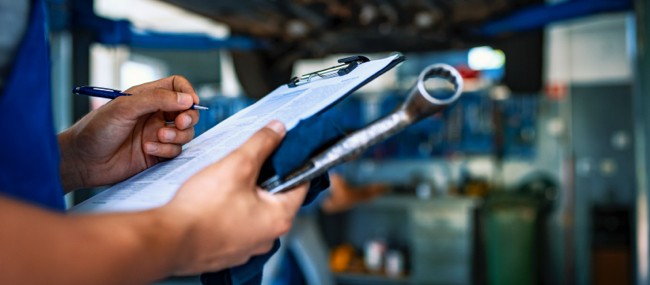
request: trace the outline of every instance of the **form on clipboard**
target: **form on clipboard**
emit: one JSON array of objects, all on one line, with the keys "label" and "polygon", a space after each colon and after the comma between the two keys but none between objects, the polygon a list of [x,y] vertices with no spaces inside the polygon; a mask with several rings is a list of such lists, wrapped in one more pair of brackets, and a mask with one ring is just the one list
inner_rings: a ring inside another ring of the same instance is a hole
[{"label": "form on clipboard", "polygon": [[362,56],[349,57],[339,60],[340,65],[291,79],[289,83],[279,87],[254,104],[225,120],[184,146],[183,151],[178,157],[158,164],[128,179],[113,186],[93,197],[70,209],[71,213],[122,212],[145,210],[161,206],[170,201],[180,187],[188,178],[209,165],[220,160],[238,147],[257,131],[273,119],[282,121],[289,131],[301,120],[309,117],[330,106],[405,60],[404,56],[398,53],[382,59],[372,60]]}]

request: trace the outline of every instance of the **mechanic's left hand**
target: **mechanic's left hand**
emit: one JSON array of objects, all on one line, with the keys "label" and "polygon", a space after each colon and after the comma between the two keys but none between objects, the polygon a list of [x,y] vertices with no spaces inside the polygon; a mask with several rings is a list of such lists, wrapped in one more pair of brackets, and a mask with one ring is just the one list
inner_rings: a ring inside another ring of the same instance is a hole
[{"label": "mechanic's left hand", "polygon": [[182,76],[172,76],[167,78],[133,87],[123,92],[134,95],[120,97],[89,113],[70,128],[58,136],[61,153],[61,175],[66,192],[81,187],[91,187],[116,183],[134,175],[154,165],[162,160],[175,157],[181,153],[182,145],[190,141],[194,135],[193,126],[198,122],[199,116],[198,111],[188,109],[194,104],[198,104],[199,99],[190,83]]}]

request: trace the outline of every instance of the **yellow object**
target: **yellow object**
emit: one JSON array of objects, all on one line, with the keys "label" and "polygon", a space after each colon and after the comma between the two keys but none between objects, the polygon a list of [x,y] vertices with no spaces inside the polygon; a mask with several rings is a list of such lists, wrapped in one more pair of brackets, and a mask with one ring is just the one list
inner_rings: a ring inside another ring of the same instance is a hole
[{"label": "yellow object", "polygon": [[354,256],[355,249],[349,244],[343,244],[345,245],[340,245],[334,248],[330,256],[330,267],[332,271],[338,273],[347,271],[348,268]]}]

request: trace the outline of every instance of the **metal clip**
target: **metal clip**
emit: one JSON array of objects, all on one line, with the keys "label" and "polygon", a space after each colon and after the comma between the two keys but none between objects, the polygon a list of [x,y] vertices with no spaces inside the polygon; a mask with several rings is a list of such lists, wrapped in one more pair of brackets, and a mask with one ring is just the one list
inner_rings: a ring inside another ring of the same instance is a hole
[{"label": "metal clip", "polygon": [[338,61],[340,65],[335,66],[303,75],[299,77],[293,77],[287,85],[291,88],[304,84],[311,82],[312,79],[317,78],[330,78],[336,76],[342,76],[347,74],[354,70],[359,64],[364,63],[370,61],[367,57],[359,55],[355,56],[352,56],[340,59]]}]

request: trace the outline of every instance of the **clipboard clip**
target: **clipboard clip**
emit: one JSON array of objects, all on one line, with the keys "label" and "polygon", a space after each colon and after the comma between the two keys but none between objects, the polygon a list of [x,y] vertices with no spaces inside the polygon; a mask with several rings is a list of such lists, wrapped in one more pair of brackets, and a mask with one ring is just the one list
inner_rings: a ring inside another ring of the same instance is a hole
[{"label": "clipboard clip", "polygon": [[359,64],[364,63],[370,61],[367,57],[359,55],[347,57],[338,60],[339,65],[331,67],[321,70],[310,73],[305,74],[299,77],[292,77],[287,85],[291,88],[304,84],[311,82],[312,79],[317,78],[330,78],[336,76],[342,76],[347,74],[354,70]]}]

